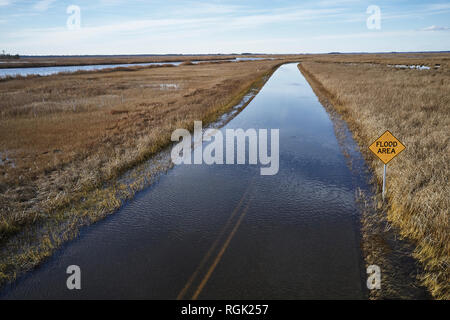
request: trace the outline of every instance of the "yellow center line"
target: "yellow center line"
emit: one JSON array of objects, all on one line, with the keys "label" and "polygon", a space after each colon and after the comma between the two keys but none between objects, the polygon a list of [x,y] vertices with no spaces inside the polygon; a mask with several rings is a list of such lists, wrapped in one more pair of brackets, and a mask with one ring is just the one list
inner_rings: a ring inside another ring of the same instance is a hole
[{"label": "yellow center line", "polygon": [[246,214],[249,207],[250,201],[250,199],[240,216],[237,222],[220,251],[217,256],[210,268],[201,282],[199,286],[195,292],[192,298],[192,300],[196,300],[206,284],[210,277],[213,272],[220,261],[231,240],[238,229],[243,219]]},{"label": "yellow center line", "polygon": [[184,296],[189,288],[192,284],[195,279],[208,260],[211,255],[219,243],[220,240],[231,223],[234,217],[239,210],[245,198],[249,191],[250,183],[242,197],[230,216],[225,225],[218,236],[213,244],[210,248],[207,253],[203,258],[200,264],[196,269],[189,279],[185,286],[180,292],[177,297],[177,300],[181,300]]}]

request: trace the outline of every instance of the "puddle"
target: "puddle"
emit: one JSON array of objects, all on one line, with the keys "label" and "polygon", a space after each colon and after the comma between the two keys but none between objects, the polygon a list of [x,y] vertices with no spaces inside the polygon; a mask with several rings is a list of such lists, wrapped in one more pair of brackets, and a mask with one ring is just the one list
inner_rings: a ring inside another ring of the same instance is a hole
[{"label": "puddle", "polygon": [[388,67],[392,67],[402,69],[409,69],[424,70],[428,70],[432,69],[428,66],[422,65],[388,65]]},{"label": "puddle", "polygon": [[142,88],[153,88],[161,90],[176,90],[180,89],[180,85],[178,84],[173,84],[169,83],[167,84],[143,84],[139,86]]},{"label": "puddle", "polygon": [[11,167],[12,168],[16,168],[16,165],[14,160],[9,158],[7,152],[0,152],[0,166],[7,166],[7,165]]}]

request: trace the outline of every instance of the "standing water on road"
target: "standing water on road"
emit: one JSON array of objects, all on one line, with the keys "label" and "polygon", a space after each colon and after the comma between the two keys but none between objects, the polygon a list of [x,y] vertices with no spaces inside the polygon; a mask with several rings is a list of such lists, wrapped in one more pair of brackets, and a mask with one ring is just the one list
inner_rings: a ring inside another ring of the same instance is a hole
[{"label": "standing water on road", "polygon": [[[355,200],[355,191],[364,183],[349,169],[334,132],[333,123],[295,64],[288,64],[280,67],[246,108],[222,129],[279,129],[279,173],[271,176],[261,176],[259,165],[177,165],[149,188],[141,192],[114,215],[82,231],[80,237],[65,246],[39,268],[21,278],[3,293],[3,298],[76,298],[223,299],[315,299],[340,298],[353,299],[366,298],[364,262],[360,251],[359,212]],[[66,267],[77,264],[81,269],[81,290],[68,290],[66,286]]]}]

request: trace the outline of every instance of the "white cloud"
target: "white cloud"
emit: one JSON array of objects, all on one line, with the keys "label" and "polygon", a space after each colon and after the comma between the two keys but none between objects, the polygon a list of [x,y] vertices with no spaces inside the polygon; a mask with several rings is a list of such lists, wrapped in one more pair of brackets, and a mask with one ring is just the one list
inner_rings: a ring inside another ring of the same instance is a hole
[{"label": "white cloud", "polygon": [[[151,32],[172,32],[176,35],[179,35],[181,29],[185,32],[195,30],[206,32],[210,30],[232,30],[250,28],[254,28],[269,24],[279,23],[285,23],[291,21],[303,21],[327,18],[342,14],[342,9],[327,9],[305,10],[294,8],[287,10],[275,10],[258,14],[251,14],[229,17],[218,15],[212,15],[207,17],[185,18],[147,19],[135,20],[131,20],[95,26],[84,26],[78,33],[78,35],[93,36],[125,34],[129,35],[134,33]],[[11,38],[26,38],[35,39],[41,36],[46,36],[60,32],[66,34],[67,30],[63,27],[55,28],[38,28],[15,30],[5,34],[7,36]]]},{"label": "white cloud", "polygon": [[219,15],[243,12],[247,11],[245,7],[241,5],[232,5],[213,3],[195,3],[188,6],[179,8],[179,7],[170,10],[170,13],[173,15],[192,16],[209,15]]},{"label": "white cloud", "polygon": [[420,30],[422,31],[443,31],[450,30],[450,27],[445,27],[433,25],[422,29]]},{"label": "white cloud", "polygon": [[[85,20],[80,30],[74,31],[68,30],[64,23],[56,24],[50,23],[40,26],[25,25],[18,28],[9,28],[0,32],[0,43],[4,43],[23,54],[59,54],[156,53],[179,53],[194,52],[198,53],[219,52],[277,52],[364,51],[384,51],[440,48],[444,42],[441,38],[448,38],[450,32],[428,32],[433,31],[450,30],[448,27],[436,26],[419,29],[421,26],[433,24],[433,20],[416,25],[414,30],[383,29],[379,32],[365,32],[365,21],[367,17],[365,10],[359,11],[350,7],[357,0],[320,0],[319,4],[311,7],[298,4],[271,8],[260,6],[252,6],[245,2],[212,1],[207,3],[192,0],[185,6],[172,5],[140,15],[132,16],[125,14],[116,20],[106,18]],[[442,13],[438,10],[450,10],[450,6],[422,5],[402,11],[392,8],[383,11],[383,20],[422,18],[429,15]],[[38,0],[26,10],[8,15],[8,24],[17,15],[39,15],[58,3],[53,0]],[[99,0],[89,2],[90,12],[102,11],[102,6],[126,3],[130,0]],[[0,5],[17,4],[17,0],[0,0]],[[411,37],[420,37],[421,48],[417,42],[411,41]],[[347,29],[348,22],[353,22],[354,30]],[[112,13],[116,8],[109,7],[107,12]],[[329,30],[330,25],[338,27]],[[269,30],[266,35],[262,30]]]},{"label": "white cloud", "polygon": [[450,9],[450,3],[433,3],[435,4],[430,4],[426,6],[426,9],[432,11],[439,11],[446,10]]},{"label": "white cloud", "polygon": [[359,3],[362,1],[358,0],[320,0],[322,1],[318,1],[317,4],[322,7],[335,7],[339,6],[341,7],[345,5],[354,5],[355,3]]},{"label": "white cloud", "polygon": [[48,10],[48,8],[57,0],[39,0],[33,7],[34,9],[40,11],[44,11]]}]

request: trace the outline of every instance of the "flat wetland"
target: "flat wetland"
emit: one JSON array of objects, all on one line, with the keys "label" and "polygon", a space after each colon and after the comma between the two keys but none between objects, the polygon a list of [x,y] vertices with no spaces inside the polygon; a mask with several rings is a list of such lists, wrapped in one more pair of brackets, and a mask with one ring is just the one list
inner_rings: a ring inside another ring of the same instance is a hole
[{"label": "flat wetland", "polygon": [[150,63],[175,62],[206,60],[225,60],[237,58],[256,57],[266,58],[272,56],[262,55],[181,55],[154,55],[128,56],[60,56],[38,57],[24,57],[20,59],[15,59],[3,60],[0,66],[1,68],[38,67],[66,66],[89,65],[114,64],[127,64]]},{"label": "flat wetland", "polygon": [[[37,265],[65,241],[76,236],[79,225],[74,216],[82,215],[84,225],[95,222],[121,205],[115,188],[104,188],[105,184],[115,180],[128,170],[137,166],[168,145],[172,131],[177,128],[192,129],[193,121],[213,122],[233,107],[252,88],[259,88],[280,64],[290,61],[301,61],[300,68],[319,97],[326,98],[347,123],[376,177],[375,186],[381,185],[382,163],[370,154],[367,147],[385,130],[389,130],[406,145],[407,149],[388,165],[388,191],[386,204],[378,201],[378,211],[386,213],[388,221],[415,246],[414,256],[424,266],[421,280],[435,298],[450,299],[450,266],[449,195],[450,69],[450,53],[406,53],[401,54],[344,54],[283,56],[273,61],[213,62],[190,66],[188,61],[227,59],[235,56],[150,57],[80,58],[41,58],[21,63],[10,63],[5,67],[70,65],[85,64],[187,61],[179,67],[135,67],[39,77],[34,76],[0,80],[0,285]],[[402,66],[429,66],[426,70],[395,67]]]}]

